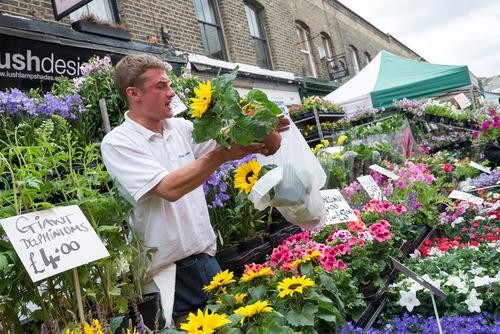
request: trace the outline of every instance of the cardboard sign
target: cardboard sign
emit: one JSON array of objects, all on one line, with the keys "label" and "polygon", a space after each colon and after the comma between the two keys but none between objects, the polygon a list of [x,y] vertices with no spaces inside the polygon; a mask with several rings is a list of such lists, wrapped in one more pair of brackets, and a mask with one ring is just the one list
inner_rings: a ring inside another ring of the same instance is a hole
[{"label": "cardboard sign", "polygon": [[470,106],[471,106],[471,102],[466,96],[464,93],[461,93],[455,96],[454,97],[455,101],[459,104],[460,108],[460,109],[464,109]]},{"label": "cardboard sign", "polygon": [[320,192],[325,204],[327,212],[326,225],[338,224],[340,223],[359,220],[349,205],[345,200],[342,195],[338,189],[330,189],[328,190],[321,190]]},{"label": "cardboard sign", "polygon": [[365,175],[357,178],[358,181],[368,194],[370,198],[382,200],[384,197],[382,191],[377,184],[371,175]]},{"label": "cardboard sign", "polygon": [[399,176],[388,170],[376,164],[372,164],[374,165],[369,166],[369,168],[383,175],[384,175],[393,180],[398,180],[399,178]]},{"label": "cardboard sign", "polygon": [[470,202],[477,205],[482,205],[483,201],[484,200],[479,197],[475,196],[468,193],[456,190],[454,190],[449,194],[449,198],[462,200]]},{"label": "cardboard sign", "polygon": [[187,108],[187,107],[179,97],[177,94],[175,94],[170,103],[171,108],[174,116],[186,110]]},{"label": "cardboard sign", "polygon": [[472,161],[468,164],[472,167],[484,172],[488,174],[491,174],[491,169],[490,169],[479,164],[475,162]]},{"label": "cardboard sign", "polygon": [[422,286],[428,289],[435,295],[439,297],[443,300],[447,299],[447,294],[443,291],[432,284],[423,278],[418,275],[410,269],[405,266],[392,257],[390,257],[391,260],[395,268],[406,276],[412,279]]},{"label": "cardboard sign", "polygon": [[24,214],[0,220],[1,224],[14,248],[34,283],[35,282],[54,275],[90,262],[109,256],[109,253],[78,206],[74,205],[63,207],[57,207],[52,209]]}]

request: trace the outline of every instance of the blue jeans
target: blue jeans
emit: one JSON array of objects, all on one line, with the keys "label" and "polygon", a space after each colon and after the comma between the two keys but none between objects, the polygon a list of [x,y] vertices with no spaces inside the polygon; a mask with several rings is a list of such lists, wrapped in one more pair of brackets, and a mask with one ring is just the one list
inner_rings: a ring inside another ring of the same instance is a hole
[{"label": "blue jeans", "polygon": [[197,254],[176,262],[176,282],[174,303],[173,312],[173,317],[176,318],[195,311],[199,308],[202,309],[206,306],[208,295],[202,290],[204,286],[209,284],[212,279],[221,269],[216,259],[206,254]]}]

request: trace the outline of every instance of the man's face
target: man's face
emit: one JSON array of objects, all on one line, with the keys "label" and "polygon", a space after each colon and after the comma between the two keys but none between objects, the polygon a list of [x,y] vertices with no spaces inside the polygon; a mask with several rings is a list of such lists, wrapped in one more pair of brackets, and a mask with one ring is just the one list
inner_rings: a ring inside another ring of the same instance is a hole
[{"label": "man's face", "polygon": [[160,68],[150,68],[142,76],[143,82],[142,87],[138,87],[140,102],[143,108],[141,108],[146,114],[147,117],[156,120],[161,120],[173,117],[173,112],[170,105],[172,99],[175,95],[169,84],[170,82],[164,70]]}]

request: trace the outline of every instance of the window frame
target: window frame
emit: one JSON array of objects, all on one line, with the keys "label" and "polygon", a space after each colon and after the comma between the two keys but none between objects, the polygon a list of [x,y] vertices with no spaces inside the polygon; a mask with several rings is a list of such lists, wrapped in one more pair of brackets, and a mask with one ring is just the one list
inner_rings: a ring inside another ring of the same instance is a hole
[{"label": "window frame", "polygon": [[327,33],[323,32],[320,33],[321,36],[323,47],[325,50],[325,52],[327,60],[329,60],[333,58],[333,47],[331,38]]},{"label": "window frame", "polygon": [[[209,5],[213,11],[215,23],[206,21],[198,17],[198,13],[196,3],[196,1],[200,1],[201,6],[203,11],[204,7],[200,0],[193,0],[193,5],[195,13],[196,18],[200,29],[200,34],[202,38],[202,41],[205,55],[211,58],[227,61],[229,60],[228,56],[222,24],[220,17],[219,9],[218,4],[216,0],[206,0]],[[208,44],[208,38],[206,38],[206,31],[205,26],[208,26],[216,28],[219,42],[221,47],[222,59],[213,57],[212,54],[208,54],[206,49],[204,41],[207,41],[208,48],[210,53],[210,47]],[[202,15],[206,16],[204,11]],[[203,30],[202,31],[201,26],[203,26]]]},{"label": "window frame", "polygon": [[[310,42],[311,37],[309,29],[306,25],[299,21],[296,21],[295,24],[297,36],[298,36],[300,51],[303,55],[307,55],[309,62],[309,66],[312,73],[312,77],[317,78],[317,74],[315,66],[312,55],[312,48]],[[306,48],[305,50],[300,47],[302,43]],[[304,39],[301,38],[301,34],[303,35]],[[306,76],[310,76],[306,73],[305,74]],[[302,64],[305,65],[307,64]]]},{"label": "window frame", "polygon": [[355,74],[359,73],[360,71],[359,61],[358,52],[357,48],[352,45],[349,45],[349,46],[351,53],[352,62],[353,68]]},{"label": "window frame", "polygon": [[[108,5],[111,13],[111,18],[107,18],[103,20],[108,20],[118,24],[122,23],[120,17],[116,0],[102,0],[103,2],[107,2]],[[92,2],[87,3],[73,12],[67,15],[70,21],[71,22],[75,22],[81,19],[81,15],[75,18],[76,13],[84,9],[87,9],[89,14],[94,14],[88,10],[88,6],[94,1],[90,1]]]},{"label": "window frame", "polygon": [[[264,47],[265,58],[266,66],[260,66],[257,61],[257,66],[268,69],[272,69],[272,63],[269,45],[267,42],[267,35],[263,18],[263,8],[254,4],[250,2],[244,2],[245,15],[249,26],[250,35],[254,41],[254,45],[256,50],[256,58],[257,56],[257,40],[263,43]],[[252,11],[255,17],[256,28],[261,36],[254,36],[251,29],[250,22],[250,17],[249,19],[247,8]]]}]

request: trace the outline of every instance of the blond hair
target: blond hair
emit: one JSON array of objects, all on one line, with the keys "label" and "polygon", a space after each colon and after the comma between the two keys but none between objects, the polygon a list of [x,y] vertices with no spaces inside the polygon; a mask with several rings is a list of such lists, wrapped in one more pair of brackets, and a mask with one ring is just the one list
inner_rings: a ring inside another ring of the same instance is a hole
[{"label": "blond hair", "polygon": [[149,54],[139,54],[135,55],[128,55],[121,59],[116,66],[115,77],[114,75],[115,86],[120,96],[127,102],[127,98],[126,89],[129,87],[141,87],[143,83],[141,76],[143,74],[150,68],[160,68],[165,69],[164,63],[158,58]]}]

